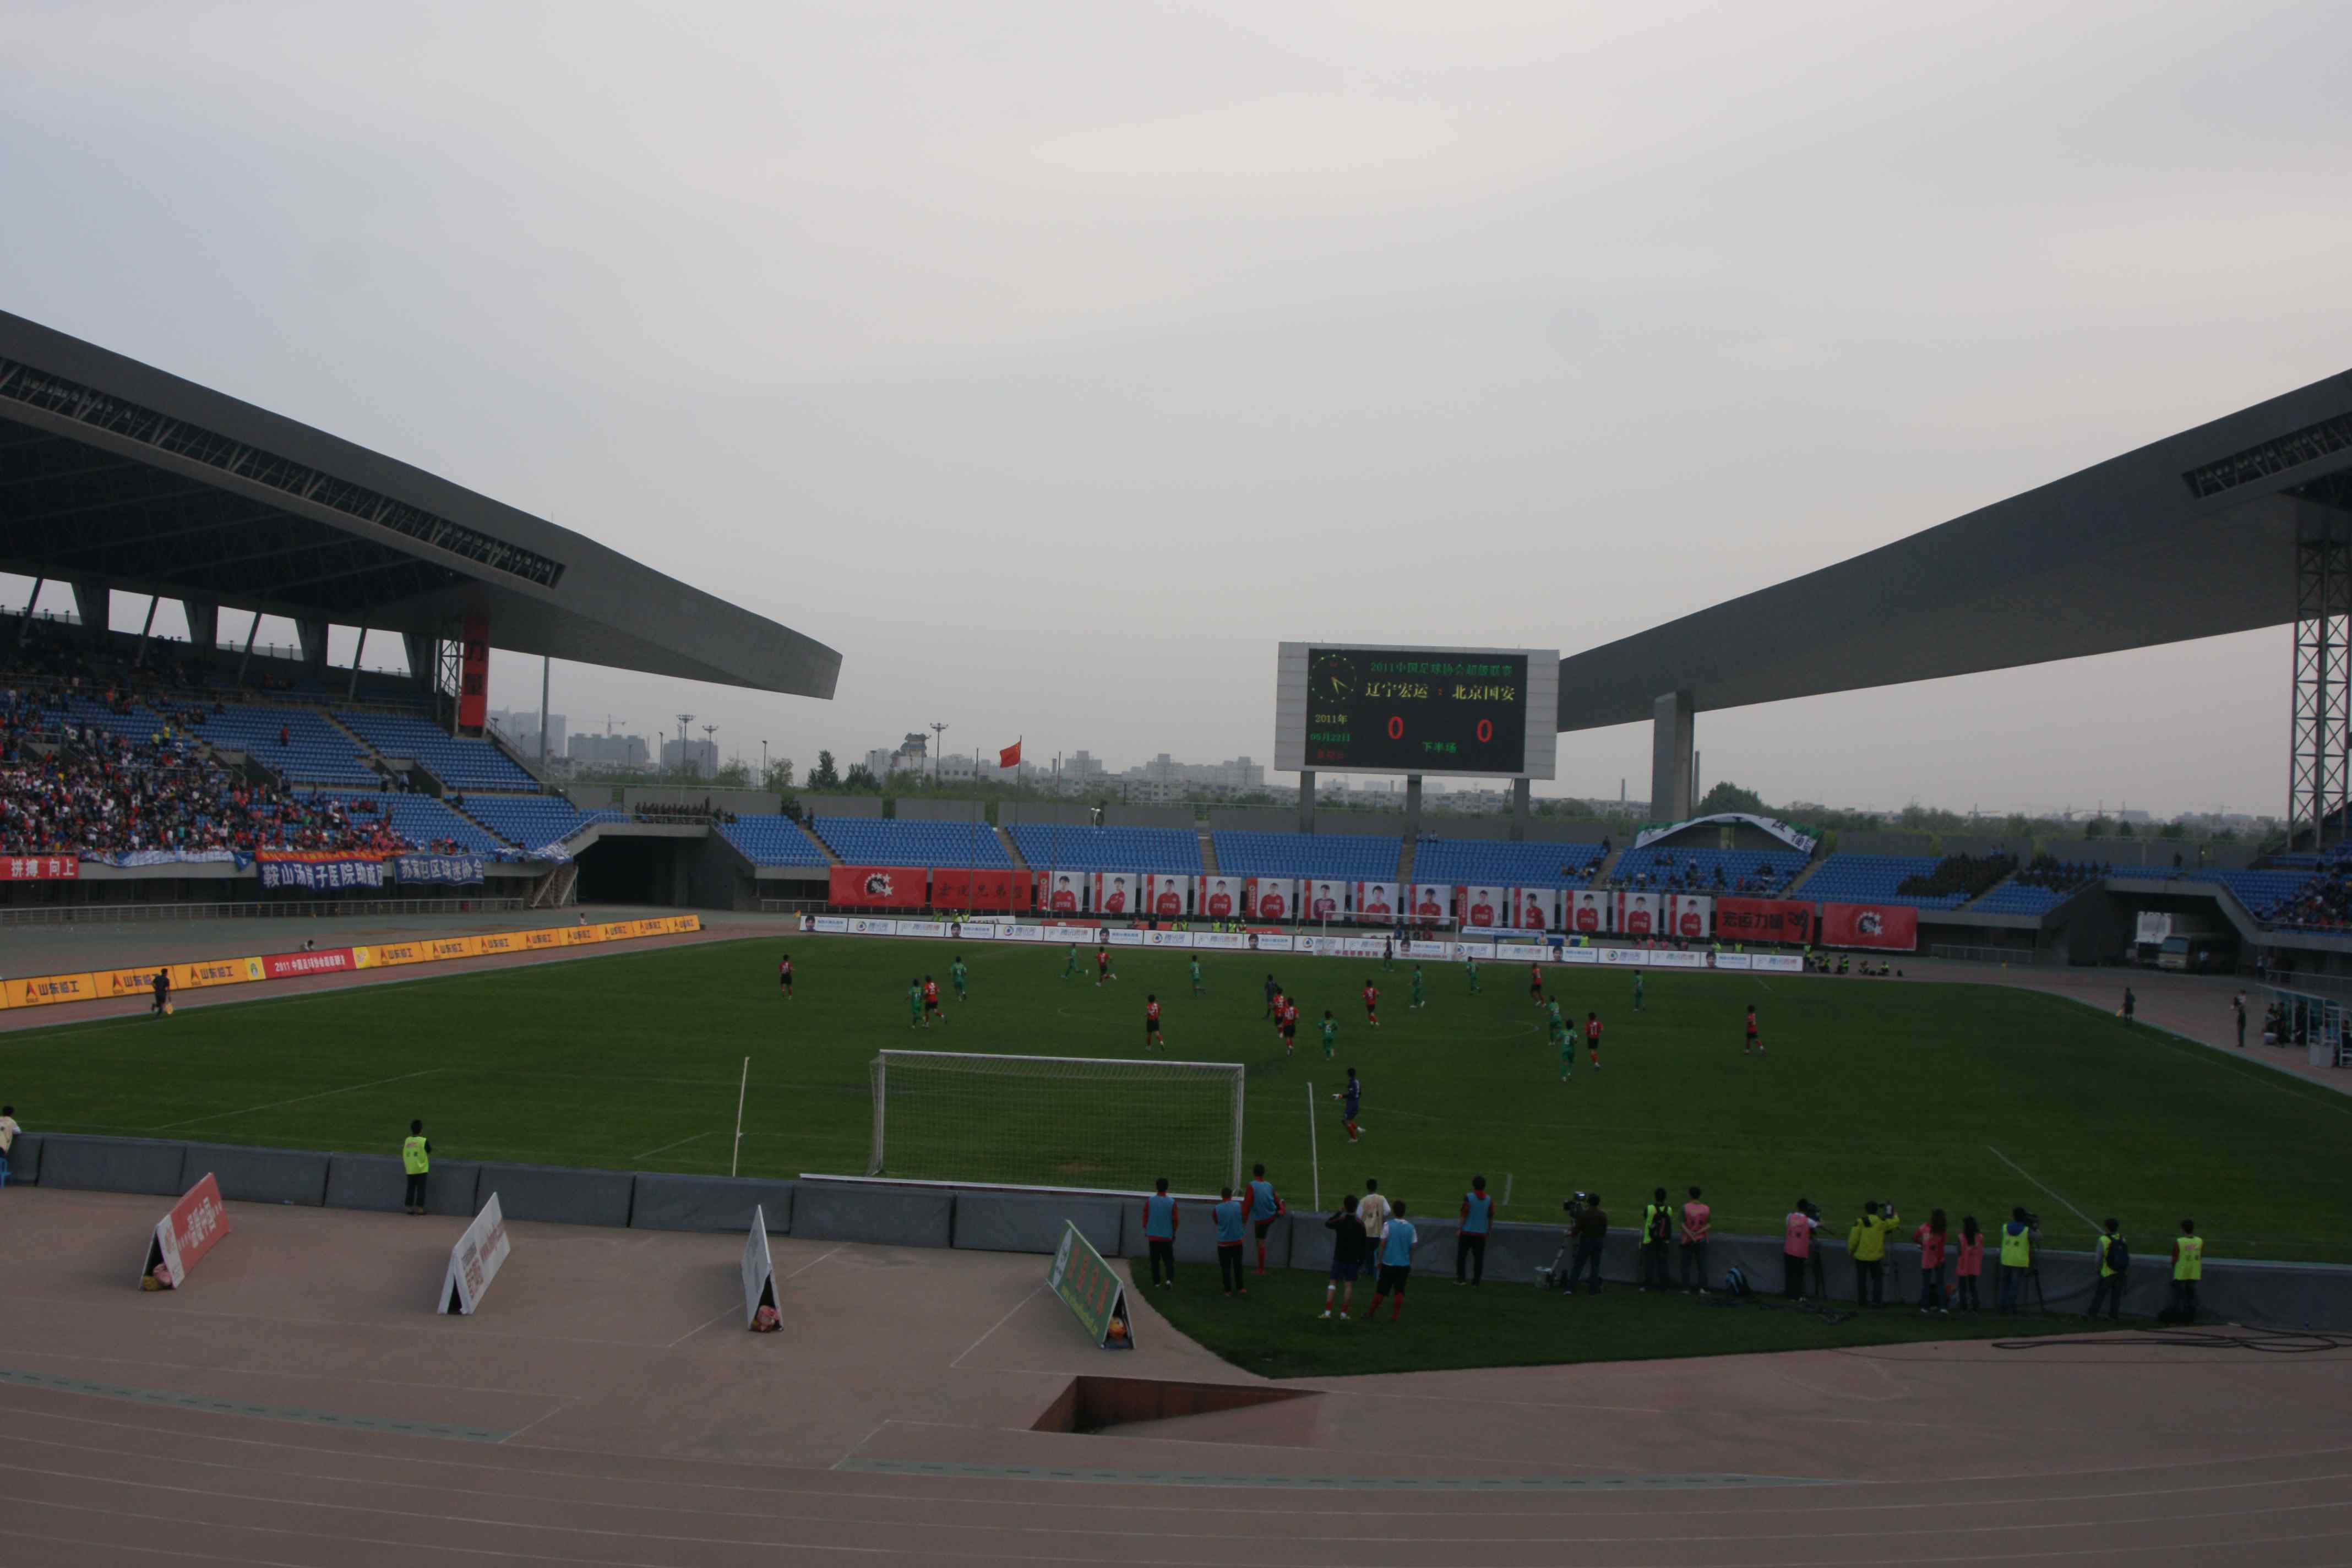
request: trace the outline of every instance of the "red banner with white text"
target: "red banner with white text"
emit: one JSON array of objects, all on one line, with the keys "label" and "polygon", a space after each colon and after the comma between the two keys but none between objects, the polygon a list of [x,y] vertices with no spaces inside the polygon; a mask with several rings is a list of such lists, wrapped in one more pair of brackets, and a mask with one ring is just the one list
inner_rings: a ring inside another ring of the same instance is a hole
[{"label": "red banner with white text", "polygon": [[931,871],[930,904],[938,910],[962,911],[1006,911],[1031,908],[1032,879],[1028,873],[1010,868],[937,868]]},{"label": "red banner with white text", "polygon": [[857,908],[921,908],[928,900],[929,873],[926,868],[836,866],[829,868],[829,900],[833,905]]},{"label": "red banner with white text", "polygon": [[357,968],[354,952],[350,947],[264,955],[262,962],[268,978],[277,979],[320,973],[352,971]]},{"label": "red banner with white text", "polygon": [[79,879],[80,862],[76,855],[0,858],[0,879],[15,880],[48,879]]},{"label": "red banner with white text", "polygon": [[1772,942],[1800,944],[1812,941],[1813,905],[1801,900],[1744,899],[1725,897],[1715,900],[1714,920],[1716,939],[1728,942]]},{"label": "red banner with white text", "polygon": [[1918,930],[1917,909],[1905,905],[1872,905],[1830,903],[1822,905],[1822,942],[1832,947],[1881,949],[1908,952],[1916,948]]}]

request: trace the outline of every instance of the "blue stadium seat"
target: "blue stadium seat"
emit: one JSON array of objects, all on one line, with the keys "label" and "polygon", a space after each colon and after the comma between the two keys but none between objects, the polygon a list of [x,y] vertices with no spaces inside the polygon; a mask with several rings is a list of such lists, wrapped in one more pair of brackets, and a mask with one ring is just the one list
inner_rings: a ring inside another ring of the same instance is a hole
[{"label": "blue stadium seat", "polygon": [[1415,882],[1450,885],[1574,889],[1586,887],[1602,858],[1599,843],[1508,842],[1423,837],[1417,845],[1412,876]]},{"label": "blue stadium seat", "polygon": [[811,820],[816,833],[844,862],[853,865],[971,868],[1012,868],[1013,862],[992,828],[984,824],[818,816]]},{"label": "blue stadium seat", "polygon": [[626,820],[626,813],[604,809],[583,811],[563,796],[548,795],[476,795],[465,797],[464,812],[506,841],[526,850],[538,851],[552,847],[595,822]]},{"label": "blue stadium seat", "polygon": [[793,819],[779,815],[741,816],[736,821],[720,825],[719,831],[726,839],[757,866],[825,866],[828,862],[823,851]]},{"label": "blue stadium seat", "polygon": [[1203,874],[1197,832],[1170,828],[1018,824],[1008,829],[1017,848],[1031,868],[1182,875]]},{"label": "blue stadium seat", "polygon": [[2022,884],[2011,878],[2003,880],[1988,892],[1970,912],[2008,915],[2036,915],[2043,913],[2072,898],[2082,889],[2080,885],[2057,889]]},{"label": "blue stadium seat", "polygon": [[457,791],[488,790],[538,792],[541,784],[488,740],[452,736],[428,720],[413,716],[363,712],[338,712],[335,719],[385,756],[414,759],[446,787]]},{"label": "blue stadium seat", "polygon": [[1830,856],[1806,882],[1801,893],[1806,900],[1828,902],[1895,904],[1930,910],[1949,910],[1968,901],[1965,894],[1908,895],[1895,890],[1906,879],[1931,874],[1941,861],[1937,857],[1909,857],[1842,853]]},{"label": "blue stadium seat", "polygon": [[1621,889],[1653,889],[1705,894],[1772,896],[1785,889],[1808,862],[1805,854],[1790,849],[1761,850],[1683,847],[1654,845],[1622,853],[1612,873],[1612,885]]},{"label": "blue stadium seat", "polygon": [[1341,880],[1395,880],[1401,858],[1402,838],[1389,836],[1266,832],[1230,830],[1214,832],[1213,841],[1221,873],[1229,875],[1311,878]]},{"label": "blue stadium seat", "polygon": [[374,785],[383,777],[368,761],[357,744],[314,709],[240,704],[205,714],[194,731],[214,744],[243,752],[294,784]]},{"label": "blue stadium seat", "polygon": [[467,849],[490,858],[511,858],[514,851],[475,823],[457,814],[439,800],[427,795],[379,791],[308,791],[313,799],[340,799],[358,816],[372,808],[383,816],[394,831],[418,847],[446,840],[453,841]]}]

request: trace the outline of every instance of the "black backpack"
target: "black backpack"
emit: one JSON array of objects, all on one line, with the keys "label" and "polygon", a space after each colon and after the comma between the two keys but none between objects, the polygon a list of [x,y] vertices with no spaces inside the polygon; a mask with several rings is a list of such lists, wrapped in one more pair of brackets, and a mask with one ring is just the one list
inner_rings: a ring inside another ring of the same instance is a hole
[{"label": "black backpack", "polygon": [[2111,1272],[2119,1276],[2126,1272],[2130,1264],[2130,1255],[2125,1238],[2118,1233],[2108,1239],[2104,1257],[2105,1267]]},{"label": "black backpack", "polygon": [[1673,1229],[1670,1209],[1667,1205],[1654,1205],[1654,1209],[1649,1227],[1649,1239],[1654,1242],[1664,1243],[1671,1239]]}]

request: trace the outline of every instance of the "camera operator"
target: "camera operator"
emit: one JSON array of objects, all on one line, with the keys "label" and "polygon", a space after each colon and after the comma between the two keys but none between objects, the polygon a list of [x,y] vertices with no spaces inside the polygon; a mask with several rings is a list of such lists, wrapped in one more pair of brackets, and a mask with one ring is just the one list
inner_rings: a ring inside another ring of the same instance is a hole
[{"label": "camera operator", "polygon": [[2039,1217],[2023,1207],[2015,1206],[2010,1222],[2003,1226],[1999,1241],[2001,1269],[1998,1299],[1999,1310],[2004,1312],[2013,1311],[2018,1304],[2024,1279],[2032,1268],[2033,1248],[2038,1241]]},{"label": "camera operator", "polygon": [[1899,1217],[1890,1203],[1882,1217],[1880,1203],[1874,1200],[1864,1203],[1863,1215],[1855,1221],[1849,1233],[1849,1252],[1855,1269],[1856,1305],[1884,1305],[1885,1261],[1888,1240]]},{"label": "camera operator", "polygon": [[1572,1296],[1579,1279],[1589,1268],[1591,1283],[1588,1294],[1598,1294],[1601,1287],[1601,1262],[1610,1219],[1597,1193],[1583,1194],[1580,1211],[1572,1204],[1564,1206],[1571,1208],[1574,1250],[1566,1289]]}]

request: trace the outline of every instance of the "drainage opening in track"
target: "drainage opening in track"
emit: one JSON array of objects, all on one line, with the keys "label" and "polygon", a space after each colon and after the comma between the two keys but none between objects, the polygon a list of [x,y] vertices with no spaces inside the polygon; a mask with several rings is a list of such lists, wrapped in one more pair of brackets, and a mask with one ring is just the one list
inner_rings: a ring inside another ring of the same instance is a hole
[{"label": "drainage opening in track", "polygon": [[1034,1424],[1032,1431],[1097,1434],[1132,1425],[1281,1404],[1319,1396],[1314,1391],[1247,1384],[1231,1384],[1110,1376],[1081,1375],[1074,1378]]}]

